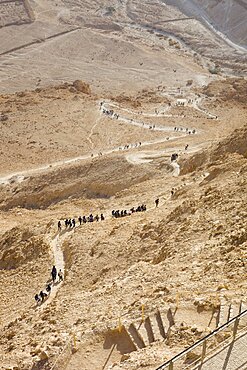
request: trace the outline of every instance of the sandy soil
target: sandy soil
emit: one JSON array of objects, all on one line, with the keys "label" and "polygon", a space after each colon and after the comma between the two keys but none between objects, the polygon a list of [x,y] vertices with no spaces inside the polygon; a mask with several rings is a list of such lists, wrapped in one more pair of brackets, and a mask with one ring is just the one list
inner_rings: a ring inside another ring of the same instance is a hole
[{"label": "sandy soil", "polygon": [[[5,15],[1,36],[0,157],[0,369],[38,370],[139,369],[143,367],[150,370],[213,330],[219,322],[219,303],[238,305],[246,296],[246,229],[247,153],[246,102],[247,80],[235,76],[244,74],[246,55],[233,47],[208,27],[174,7],[159,2],[117,1],[86,1],[83,11],[78,1],[28,1],[29,10],[20,2],[22,13],[10,2],[12,26]],[[43,304],[37,306],[33,296],[47,286],[53,264],[64,272],[64,281],[53,285],[51,294]],[[112,210],[129,210],[146,204],[147,210],[118,218],[112,217]],[[104,214],[104,219],[79,225],[78,216],[89,216],[91,212],[94,216]],[[165,331],[164,336],[154,323],[159,312]],[[75,219],[77,227],[65,229],[65,218]],[[144,341],[143,347],[133,333],[133,327],[137,328]],[[178,154],[177,160],[171,161],[171,154]],[[58,230],[58,220],[62,221],[62,230]],[[155,199],[159,199],[159,206],[155,208]],[[221,57],[221,72],[217,68]]]}]

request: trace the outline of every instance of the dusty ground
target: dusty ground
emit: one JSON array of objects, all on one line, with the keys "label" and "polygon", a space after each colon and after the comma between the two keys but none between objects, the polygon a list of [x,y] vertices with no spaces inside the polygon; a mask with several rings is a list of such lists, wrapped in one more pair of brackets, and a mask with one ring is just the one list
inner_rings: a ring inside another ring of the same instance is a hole
[{"label": "dusty ground", "polygon": [[[44,86],[65,81],[72,81],[79,78],[93,85],[94,90],[101,91],[129,91],[164,84],[168,87],[177,87],[191,79],[202,84],[213,78],[219,64],[223,71],[244,75],[246,71],[246,52],[228,44],[216,33],[207,28],[195,17],[188,17],[172,6],[165,5],[159,1],[149,2],[129,1],[125,0],[121,2],[93,1],[84,2],[83,9],[77,1],[50,1],[38,0],[29,2],[34,14],[34,22],[15,26],[3,27],[1,31],[0,58],[0,69],[1,91],[6,92],[21,91],[39,86]],[[211,74],[206,73],[211,69]]]},{"label": "dusty ground", "polygon": [[[78,1],[32,1],[23,3],[21,14],[10,1],[13,26],[6,14],[1,20],[4,27],[0,29],[1,40],[0,153],[0,308],[0,369],[137,369],[144,367],[151,370],[213,329],[217,323],[217,315],[223,288],[226,301],[236,303],[246,297],[246,204],[247,178],[246,78],[235,77],[246,73],[246,53],[224,41],[196,18],[190,19],[179,10],[156,1],[151,3],[132,1],[112,2],[86,2],[83,12]],[[167,331],[167,314],[169,307],[175,316],[169,339],[156,341],[137,351],[126,330],[132,322],[141,326],[141,318],[151,316],[159,309]],[[52,288],[53,293],[43,305],[37,307],[33,298],[50,279],[51,266],[55,264],[64,271],[65,280]],[[111,217],[112,209],[128,210],[144,203],[148,210],[117,219]],[[78,215],[104,214],[105,220],[79,226]],[[76,229],[65,230],[64,220],[76,217]],[[173,153],[178,153],[178,161],[171,163],[170,158]],[[62,232],[57,231],[57,221],[62,220]],[[156,198],[160,199],[159,208],[153,203]],[[112,109],[118,117],[106,113]]]}]

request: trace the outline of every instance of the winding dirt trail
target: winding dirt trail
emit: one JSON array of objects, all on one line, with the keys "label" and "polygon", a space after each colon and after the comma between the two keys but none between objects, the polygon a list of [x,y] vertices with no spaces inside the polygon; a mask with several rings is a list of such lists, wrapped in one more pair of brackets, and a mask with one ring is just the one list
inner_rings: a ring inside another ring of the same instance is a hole
[{"label": "winding dirt trail", "polygon": [[171,161],[171,166],[172,166],[174,170],[172,174],[173,174],[174,177],[178,177],[180,173],[180,168],[179,164],[175,161],[173,161],[172,163]]},{"label": "winding dirt trail", "polygon": [[[61,270],[64,277],[64,272],[65,264],[64,259],[63,252],[61,248],[61,244],[63,243],[66,233],[61,236],[58,232],[57,234],[54,238],[49,241],[54,258],[54,264],[58,272],[61,268]],[[63,281],[60,282],[56,282],[56,283],[52,285],[52,289],[50,294],[46,300],[39,308],[42,310],[56,297],[57,292],[61,287],[63,283]]]},{"label": "winding dirt trail", "polygon": [[[0,321],[0,329],[19,318],[24,312],[31,311],[33,312],[33,315],[39,315],[35,317],[39,317],[40,313],[39,312],[44,310],[47,305],[51,303],[56,296],[58,291],[63,285],[63,281],[59,282],[53,283],[51,292],[45,301],[40,305],[32,305],[28,304],[21,309],[21,313],[17,314],[15,313],[12,315],[8,316],[8,320],[3,322]],[[61,269],[64,277],[64,273],[65,265],[64,258],[61,246],[64,241],[66,237],[66,233],[59,234],[57,233],[54,238],[47,237],[47,240],[51,248],[51,251],[53,255],[54,260],[54,264],[58,271]],[[41,286],[39,290],[45,290],[45,286]]]},{"label": "winding dirt trail", "polygon": [[203,98],[199,97],[192,102],[192,107],[202,113],[205,114],[208,118],[213,119],[217,119],[217,116],[214,114],[208,111],[204,108],[202,108],[199,104],[201,103],[202,99]]},{"label": "winding dirt trail", "polygon": [[93,134],[94,134],[94,130],[97,126],[101,118],[101,117],[99,114],[95,121],[95,123],[92,127],[88,136],[87,139],[89,142],[91,146],[92,151],[94,148],[94,144],[91,138],[92,138]]},{"label": "winding dirt trail", "polygon": [[[31,175],[34,175],[51,169],[52,168],[61,167],[65,165],[74,163],[94,158],[100,154],[96,154],[91,152],[83,155],[72,158],[67,159],[54,162],[47,164],[28,170],[11,173],[7,175],[0,178],[0,185],[7,185],[11,183],[17,183],[21,182]],[[119,115],[117,121],[121,121],[129,125],[136,126],[154,131],[165,132],[172,132],[177,136],[169,137],[165,137],[151,141],[146,141],[141,143],[141,146],[144,147],[162,143],[166,142],[169,140],[176,140],[187,136],[189,132],[192,132],[193,130],[186,127],[180,127],[180,131],[174,131],[174,126],[166,126],[152,125],[139,121],[124,117]],[[91,138],[94,132],[95,128],[99,123],[104,110],[107,110],[106,106],[113,106],[118,107],[117,103],[111,102],[104,102],[100,107],[100,113],[90,131],[89,135],[87,139],[90,143],[93,151],[94,146],[93,142]],[[137,147],[136,143],[131,143],[126,147],[115,147],[101,151],[101,155],[108,155],[114,152],[118,152],[122,150],[126,150],[133,149]],[[163,116],[163,113],[156,114],[144,113],[140,113],[144,116],[151,117],[156,117]],[[125,109],[125,111],[135,114],[129,110]],[[197,130],[195,133],[197,134],[202,132]],[[114,119],[114,117],[109,117]]]},{"label": "winding dirt trail", "polygon": [[[141,121],[137,121],[137,120],[124,117],[125,116],[118,115],[117,121],[121,121],[127,123],[127,124],[140,127],[144,129],[150,129],[154,131],[169,132],[174,132],[174,126],[160,126],[155,124],[155,125]],[[173,114],[167,115],[163,114],[163,112],[161,112],[156,114],[150,113],[141,113],[142,116],[151,117],[171,117],[175,118],[178,117],[182,117],[177,115],[171,115]],[[109,110],[109,107],[116,107],[121,110],[123,109],[121,108],[120,108],[115,104],[111,102],[107,102],[107,103],[102,104],[101,109],[102,111],[107,110]],[[186,127],[181,127],[180,131],[176,133],[179,133],[184,132],[191,131],[194,129],[192,128]],[[130,110],[125,109],[125,111],[134,115],[138,114]],[[114,118],[114,115],[113,117],[110,118]]]}]

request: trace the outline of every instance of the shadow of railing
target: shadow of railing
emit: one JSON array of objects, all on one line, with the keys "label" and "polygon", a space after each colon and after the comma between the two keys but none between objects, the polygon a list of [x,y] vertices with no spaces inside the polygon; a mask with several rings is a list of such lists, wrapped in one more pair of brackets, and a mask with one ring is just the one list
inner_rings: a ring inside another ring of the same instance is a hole
[{"label": "shadow of railing", "polygon": [[[225,346],[229,345],[228,352],[225,359],[225,363],[227,363],[231,354],[231,350],[234,342],[236,340],[237,334],[241,335],[243,331],[246,332],[247,326],[247,310],[241,311],[241,304],[240,302],[239,314],[221,326],[216,329],[206,336],[175,356],[158,367],[156,370],[162,370],[167,369],[172,370],[176,367],[173,365],[178,365],[177,369],[188,369],[196,366],[197,370],[201,368],[204,361],[211,355],[218,352]],[[220,339],[220,334],[225,334],[223,335]]]}]

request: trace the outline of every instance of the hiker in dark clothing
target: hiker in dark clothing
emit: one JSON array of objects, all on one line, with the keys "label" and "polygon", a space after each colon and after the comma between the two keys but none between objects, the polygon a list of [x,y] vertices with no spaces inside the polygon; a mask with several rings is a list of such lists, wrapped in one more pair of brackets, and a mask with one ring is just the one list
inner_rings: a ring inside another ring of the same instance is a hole
[{"label": "hiker in dark clothing", "polygon": [[63,279],[63,274],[61,270],[61,268],[58,273],[59,282],[61,282]]},{"label": "hiker in dark clothing", "polygon": [[85,214],[82,219],[84,224],[85,222],[86,224],[87,220]]},{"label": "hiker in dark clothing", "polygon": [[155,204],[157,208],[159,204],[159,199],[158,197],[155,201]]},{"label": "hiker in dark clothing", "polygon": [[59,219],[58,224],[58,231],[61,231],[62,227],[61,225],[61,221]]},{"label": "hiker in dark clothing", "polygon": [[75,219],[72,219],[72,227],[74,228],[76,224]]},{"label": "hiker in dark clothing", "polygon": [[79,215],[78,219],[80,226],[82,223],[82,217],[80,216]]},{"label": "hiker in dark clothing", "polygon": [[47,296],[47,294],[45,292],[41,291],[40,292],[41,301],[42,303]]},{"label": "hiker in dark clothing", "polygon": [[35,301],[36,299],[37,304],[41,302],[41,298],[40,297],[37,293],[35,296]]},{"label": "hiker in dark clothing", "polygon": [[105,219],[104,215],[101,213],[101,217],[100,215],[101,221],[102,221],[106,220]]},{"label": "hiker in dark clothing", "polygon": [[99,219],[99,216],[97,215],[96,214],[95,219],[98,223]]},{"label": "hiker in dark clothing", "polygon": [[48,284],[46,288],[47,293],[50,294],[51,290],[51,284]]},{"label": "hiker in dark clothing", "polygon": [[55,282],[57,274],[57,270],[55,266],[54,265],[51,272],[53,284]]}]

